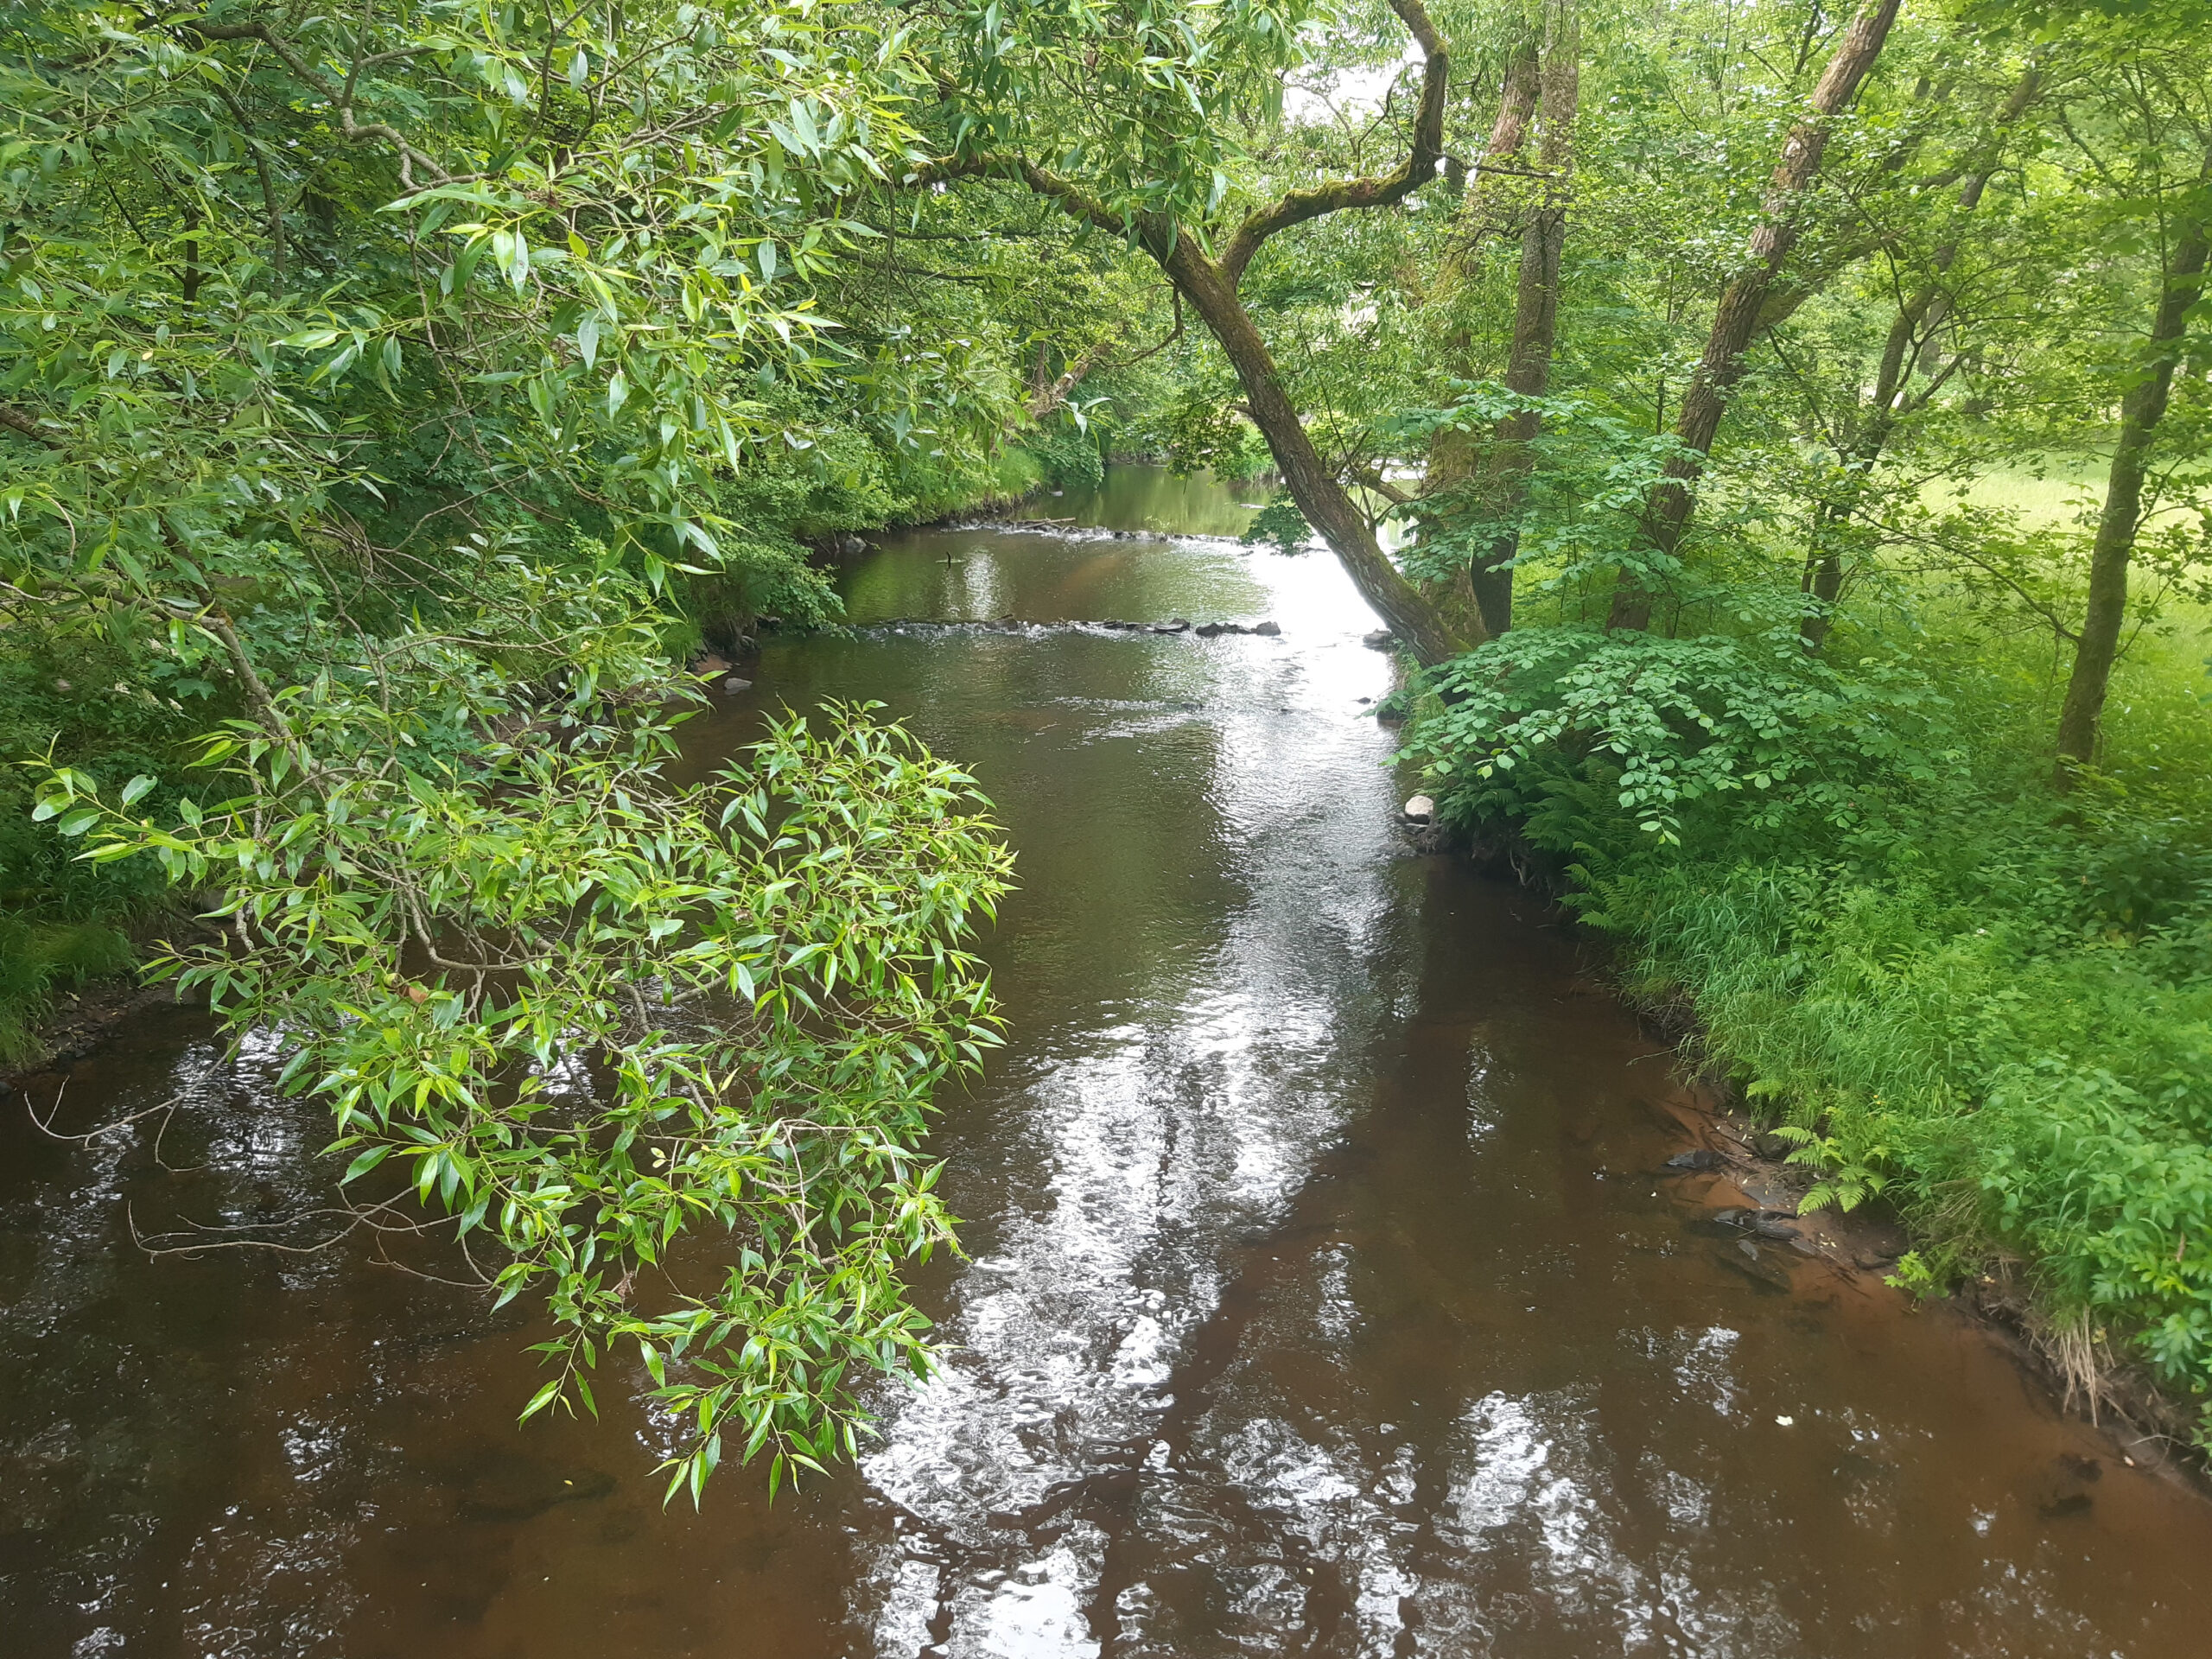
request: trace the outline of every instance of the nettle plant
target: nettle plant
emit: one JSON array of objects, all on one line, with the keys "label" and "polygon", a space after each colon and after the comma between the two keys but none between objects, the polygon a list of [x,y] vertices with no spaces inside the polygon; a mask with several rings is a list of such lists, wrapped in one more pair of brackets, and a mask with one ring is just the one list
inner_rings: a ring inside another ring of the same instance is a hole
[{"label": "nettle plant", "polygon": [[[853,1394],[861,1375],[925,1372],[927,1321],[905,1300],[898,1271],[952,1239],[921,1142],[933,1088],[978,1064],[999,1035],[986,969],[960,945],[1006,890],[1011,861],[969,778],[861,707],[785,719],[705,785],[677,786],[664,773],[684,686],[657,653],[658,618],[636,585],[618,575],[543,587],[526,572],[503,631],[375,642],[208,737],[203,763],[234,791],[214,805],[181,799],[173,822],[132,816],[154,780],[138,777],[110,797],[80,771],[53,772],[36,809],[100,861],[149,856],[179,887],[216,894],[220,937],[162,948],[154,971],[204,990],[233,1038],[276,1029],[289,1049],[283,1087],[328,1102],[366,1224],[408,1227],[407,1197],[446,1212],[501,1303],[528,1292],[543,1299],[558,1333],[538,1346],[556,1370],[522,1414],[595,1403],[590,1373],[610,1348],[632,1347],[688,1432],[665,1466],[696,1497],[728,1449],[768,1459],[770,1484],[851,1452],[866,1419]],[[671,1254],[701,1231],[725,1238],[718,1286]]]}]

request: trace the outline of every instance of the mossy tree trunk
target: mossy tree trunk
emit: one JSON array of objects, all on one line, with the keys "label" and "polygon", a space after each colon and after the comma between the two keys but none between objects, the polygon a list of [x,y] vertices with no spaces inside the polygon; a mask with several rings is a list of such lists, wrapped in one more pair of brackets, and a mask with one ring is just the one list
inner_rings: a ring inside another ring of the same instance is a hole
[{"label": "mossy tree trunk", "polygon": [[[1509,391],[1541,398],[1548,389],[1556,333],[1560,270],[1567,226],[1580,80],[1580,30],[1574,0],[1548,0],[1536,156],[1541,193],[1522,227],[1511,348],[1505,379]],[[1518,553],[1518,515],[1525,504],[1542,418],[1534,410],[1522,410],[1501,420],[1486,460],[1491,514],[1503,526],[1471,573],[1472,588],[1489,631],[1500,634],[1510,627],[1514,584],[1513,561]]]},{"label": "mossy tree trunk", "polygon": [[2212,182],[2212,153],[2208,153],[2196,210],[2182,222],[2162,274],[2161,291],[2143,360],[2122,397],[2120,426],[2109,469],[2107,493],[2092,548],[2087,607],[2059,721],[2055,780],[2062,789],[2069,784],[2073,770],[2093,760],[2126,612],[2129,565],[2143,514],[2144,485],[2158,427],[2164,416],[2191,307],[2199,296],[2208,258],[2208,221],[2200,197],[2205,183]]}]

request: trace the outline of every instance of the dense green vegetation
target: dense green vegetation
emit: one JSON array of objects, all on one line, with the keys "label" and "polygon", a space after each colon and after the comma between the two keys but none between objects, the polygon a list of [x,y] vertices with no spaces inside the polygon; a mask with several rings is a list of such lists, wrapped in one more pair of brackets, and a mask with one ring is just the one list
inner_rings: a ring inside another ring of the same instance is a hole
[{"label": "dense green vegetation", "polygon": [[[1705,1046],[1821,1174],[1808,1206],[1891,1198],[1922,1233],[1901,1281],[1936,1290],[2005,1255],[2025,1261],[2055,1346],[2078,1367],[2134,1357],[2185,1394],[2212,1395],[2212,761],[2204,611],[2208,349],[2201,293],[2212,131],[2202,16],[2141,8],[2049,26],[2016,11],[1968,8],[1948,19],[1905,14],[1824,164],[1835,199],[1804,207],[1795,260],[1781,264],[1717,435],[1637,419],[1609,374],[1630,321],[1662,350],[1677,280],[1598,208],[1570,219],[1554,376],[1540,398],[1483,388],[1398,421],[1415,431],[1493,430],[1517,408],[1540,422],[1510,512],[1477,505],[1476,538],[1500,531],[1516,552],[1513,630],[1435,670],[1411,742],[1457,822],[1519,840],[1552,864],[1585,919],[1618,936],[1642,991],[1695,1009]],[[1621,92],[1594,106],[1585,70],[1580,179],[1619,153]],[[1688,394],[1716,363],[1711,336]]]},{"label": "dense green vegetation", "polygon": [[[344,20],[257,4],[174,12],[61,3],[10,8],[0,25],[0,732],[10,762],[0,791],[0,1042],[20,1048],[26,1016],[55,981],[116,965],[126,927],[153,939],[148,966],[205,989],[233,1033],[281,1022],[293,1042],[286,1084],[327,1101],[365,1225],[408,1195],[452,1216],[500,1296],[540,1296],[556,1322],[539,1408],[591,1404],[590,1370],[612,1344],[644,1356],[694,1430],[670,1471],[695,1492],[723,1452],[767,1459],[772,1479],[850,1450],[852,1375],[926,1363],[896,1270],[949,1236],[919,1141],[933,1086],[995,1039],[987,977],[961,944],[1006,884],[1007,859],[965,777],[863,709],[829,710],[779,731],[703,793],[665,778],[672,723],[701,693],[683,664],[701,641],[734,649],[765,612],[798,624],[834,618],[836,598],[808,543],[1096,467],[1027,383],[1070,292],[1115,288],[1093,265],[994,279],[988,316],[956,292],[855,278],[910,149],[917,62],[881,17],[794,7],[588,6],[562,17],[461,6],[373,5]],[[720,1287],[655,1269],[700,1228],[732,1241]]]},{"label": "dense green vegetation", "polygon": [[[995,1039],[988,983],[963,944],[1009,873],[969,780],[862,709],[810,714],[702,792],[663,775],[701,649],[735,653],[762,623],[835,624],[823,554],[848,534],[1091,474],[1116,449],[1280,480],[1255,536],[1336,556],[1421,670],[1409,743],[1456,822],[1548,856],[1655,994],[1689,997],[1713,1051],[1796,1136],[1828,1202],[1887,1192],[1924,1229],[1923,1286],[2002,1249],[2032,1262],[2056,1329],[2141,1354],[2183,1391],[2212,1392],[2212,754],[2203,702],[2212,18],[2189,0],[2121,0],[2077,12],[2003,0],[1676,0],[1676,3],[1084,0],[584,3],[570,10],[382,0],[343,18],[271,0],[195,7],[26,3],[0,22],[0,1050],[16,1049],[53,985],[114,967],[134,936],[154,968],[206,987],[234,1033],[277,1022],[299,1033],[290,1084],[329,1103],[365,1213],[413,1197],[485,1238],[500,1293],[543,1295],[558,1328],[537,1408],[588,1402],[594,1361],[632,1343],[697,1430],[670,1471],[696,1492],[725,1448],[785,1473],[852,1448],[852,1378],[928,1363],[897,1268],[949,1237],[920,1142],[931,1090]],[[679,1234],[734,1239],[719,1290],[658,1276]]]}]

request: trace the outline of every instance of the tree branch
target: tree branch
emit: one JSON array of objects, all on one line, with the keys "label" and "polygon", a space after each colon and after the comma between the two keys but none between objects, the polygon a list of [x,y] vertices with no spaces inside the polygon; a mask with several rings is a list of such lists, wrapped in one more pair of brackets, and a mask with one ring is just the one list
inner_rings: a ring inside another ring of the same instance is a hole
[{"label": "tree branch", "polygon": [[263,196],[271,245],[272,267],[279,287],[286,281],[287,245],[281,206],[265,149],[246,110],[227,88],[217,84],[216,93],[238,123],[253,160]]},{"label": "tree branch", "polygon": [[1119,235],[1129,230],[1129,221],[1076,184],[1023,157],[1002,153],[966,157],[949,157],[928,162],[905,175],[904,182],[910,187],[925,187],[966,177],[994,178],[1022,183],[1035,194],[1058,201],[1071,216],[1085,219],[1101,228]]},{"label": "tree branch", "polygon": [[1306,189],[1292,191],[1247,217],[1231,238],[1219,264],[1233,289],[1263,241],[1283,229],[1340,211],[1392,206],[1434,178],[1442,157],[1443,118],[1448,90],[1448,53],[1420,0],[1389,0],[1393,10],[1404,21],[1424,54],[1425,71],[1410,149],[1404,162],[1389,174],[1331,181]]},{"label": "tree branch", "polygon": [[1376,467],[1363,465],[1354,465],[1346,468],[1347,474],[1357,483],[1400,506],[1409,505],[1414,499],[1387,479]]},{"label": "tree branch", "polygon": [[9,404],[0,404],[0,426],[21,436],[49,448],[60,448],[60,442],[42,430],[34,416]]},{"label": "tree branch", "polygon": [[399,154],[402,181],[410,192],[417,188],[411,169],[419,166],[438,183],[451,182],[451,176],[428,155],[417,149],[395,128],[383,123],[356,123],[353,113],[353,79],[361,64],[357,60],[343,90],[334,88],[305,59],[295,45],[263,23],[224,24],[205,17],[186,17],[178,22],[209,41],[257,40],[268,47],[298,79],[328,100],[339,118],[342,134],[351,141],[380,140],[391,145]]}]

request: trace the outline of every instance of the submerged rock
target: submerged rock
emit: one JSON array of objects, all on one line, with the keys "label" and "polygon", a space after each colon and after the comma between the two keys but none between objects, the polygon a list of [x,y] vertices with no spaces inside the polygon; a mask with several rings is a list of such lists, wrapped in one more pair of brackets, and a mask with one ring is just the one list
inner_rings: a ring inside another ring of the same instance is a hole
[{"label": "submerged rock", "polygon": [[1723,1160],[1719,1154],[1710,1147],[1698,1147],[1673,1155],[1665,1160],[1665,1168],[1678,1173],[1707,1173],[1720,1168]]},{"label": "submerged rock", "polygon": [[734,675],[723,679],[721,689],[726,694],[734,694],[751,689],[753,681]]}]

